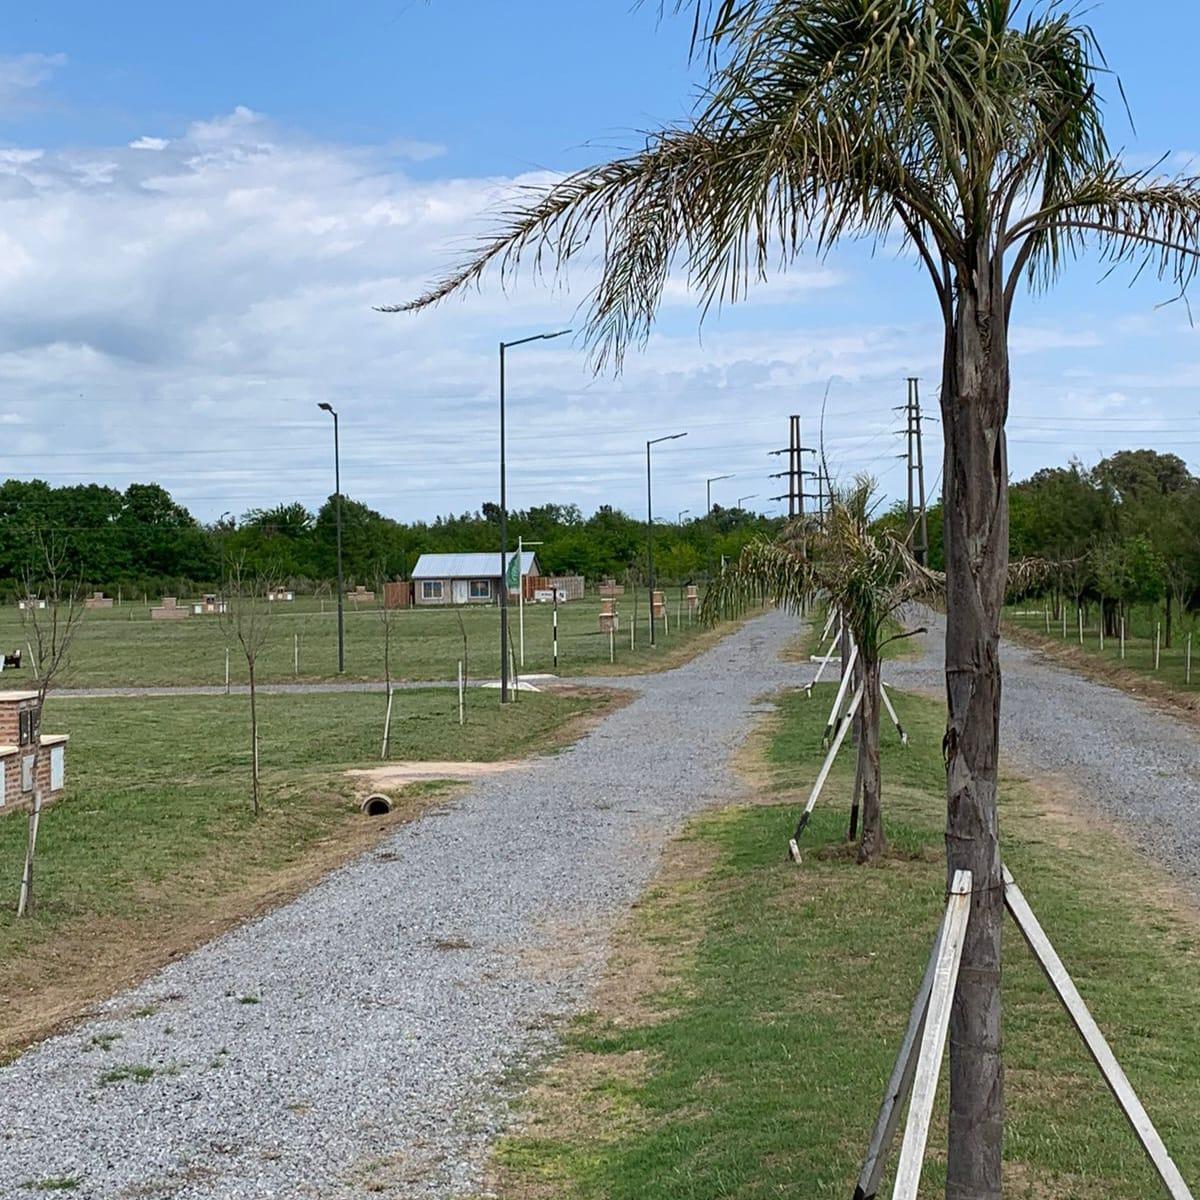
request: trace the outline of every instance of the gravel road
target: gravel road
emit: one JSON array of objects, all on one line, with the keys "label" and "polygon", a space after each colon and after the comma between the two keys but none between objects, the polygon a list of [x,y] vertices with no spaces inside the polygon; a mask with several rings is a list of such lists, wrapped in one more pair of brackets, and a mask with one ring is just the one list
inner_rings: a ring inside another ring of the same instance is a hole
[{"label": "gravel road", "polygon": [[[1200,739],[1195,726],[1121,690],[1083,678],[1019,643],[1003,644],[1002,754],[1024,768],[1065,776],[1084,803],[1118,824],[1139,846],[1161,862],[1194,894],[1200,897],[1200,840],[1195,819],[1200,810]],[[884,677],[896,685],[944,696],[944,617],[924,612],[918,620],[929,628],[921,659],[888,664]]]},{"label": "gravel road", "polygon": [[240,1198],[459,1197],[471,1191],[504,1111],[506,1080],[553,1045],[556,1021],[580,1008],[601,965],[611,927],[650,879],[664,843],[692,813],[731,792],[730,753],[754,722],[759,696],[808,669],[781,663],[777,653],[798,628],[794,620],[773,612],[750,622],[709,653],[673,672],[634,681],[642,693],[569,750],[521,772],[480,782],[460,800],[409,825],[293,903],[210,944],[106,1005],[99,1017],[32,1050],[0,1072],[0,1195],[19,1195],[22,1185],[75,1175],[81,1182],[68,1194],[88,1198]]}]

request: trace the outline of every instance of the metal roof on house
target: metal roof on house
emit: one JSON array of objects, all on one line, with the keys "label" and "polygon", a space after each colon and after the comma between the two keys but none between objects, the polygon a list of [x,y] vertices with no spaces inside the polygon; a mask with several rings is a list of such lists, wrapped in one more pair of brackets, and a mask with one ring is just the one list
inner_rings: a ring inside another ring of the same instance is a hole
[{"label": "metal roof on house", "polygon": [[[468,578],[474,579],[497,578],[501,576],[501,554],[486,552],[482,553],[440,554],[421,554],[411,575],[414,580]],[[523,551],[522,575],[536,574],[536,551]],[[513,550],[509,555],[510,563],[517,555]]]}]

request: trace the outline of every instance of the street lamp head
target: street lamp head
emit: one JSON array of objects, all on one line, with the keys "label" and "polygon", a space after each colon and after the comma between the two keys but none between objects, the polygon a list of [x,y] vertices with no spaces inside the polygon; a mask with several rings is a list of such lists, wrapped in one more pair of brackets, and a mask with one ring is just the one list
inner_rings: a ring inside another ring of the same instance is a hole
[{"label": "street lamp head", "polygon": [[504,342],[503,340],[500,344],[502,350],[526,344],[539,340],[550,340],[570,334],[572,331],[570,328],[557,331],[537,334],[512,341]]},{"label": "street lamp head", "polygon": [[334,414],[334,410],[331,404],[327,402],[318,402],[318,409]]},{"label": "street lamp head", "polygon": [[667,435],[646,441],[648,446],[671,440],[676,440],[688,436],[687,432],[675,433],[677,434]]}]

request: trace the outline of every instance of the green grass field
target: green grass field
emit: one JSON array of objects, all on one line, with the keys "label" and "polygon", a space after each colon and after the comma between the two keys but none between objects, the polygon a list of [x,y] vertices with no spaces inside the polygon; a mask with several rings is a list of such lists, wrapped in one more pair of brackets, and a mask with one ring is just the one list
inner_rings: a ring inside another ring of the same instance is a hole
[{"label": "green grass field", "polygon": [[[21,922],[14,915],[28,822],[20,812],[0,816],[0,883],[10,894],[0,894],[0,1055],[110,989],[108,982],[128,982],[127,967],[158,965],[170,951],[206,940],[227,924],[316,880],[320,874],[447,791],[445,785],[413,786],[398,798],[398,813],[380,825],[360,815],[346,768],[379,763],[384,712],[382,694],[261,696],[260,761],[263,780],[263,813],[257,820],[250,811],[248,702],[245,697],[189,697],[133,700],[54,699],[47,708],[46,729],[69,734],[66,796],[42,815],[36,878],[37,912]],[[455,692],[433,689],[397,692],[393,715],[392,760],[493,761],[550,750],[572,736],[572,724],[608,703],[604,694],[522,694],[519,703],[501,707],[494,691],[468,694],[468,723],[459,727]]]},{"label": "green grass field", "polygon": [[[905,752],[883,733],[886,821],[894,852],[880,869],[858,868],[843,851],[850,758],[841,760],[804,839],[804,866],[788,863],[784,851],[799,804],[817,768],[828,695],[788,697],[756,756],[756,800],[698,818],[666,856],[664,872],[615,942],[610,978],[600,989],[597,1009],[569,1032],[566,1056],[537,1079],[528,1094],[525,1129],[500,1143],[492,1187],[503,1200],[644,1200],[849,1196],[944,902],[942,707],[907,695],[896,699],[914,745]],[[1033,781],[1007,776],[1002,793],[1006,857],[1187,1178],[1200,1180],[1200,1129],[1195,1120],[1200,1050],[1200,919],[1182,906],[1153,868],[1098,824],[1067,813]],[[1005,1045],[1007,1069],[1006,1196],[1019,1200],[1142,1199],[1162,1193],[1128,1127],[1020,938],[1011,926],[1006,932]],[[920,1196],[943,1196],[946,1094],[944,1078]]]},{"label": "green grass field", "polygon": [[[72,649],[70,667],[59,686],[217,685],[224,684],[226,642],[215,616],[194,616],[178,622],[150,621],[148,607],[128,604],[116,609],[88,611]],[[629,593],[619,601],[622,628],[614,640],[612,664],[608,635],[599,633],[599,601],[593,596],[559,606],[559,673],[565,675],[644,672],[672,665],[716,636],[689,619],[685,608],[677,625],[678,594],[669,591],[669,632],[657,631],[659,647],[649,647],[645,596],[639,598],[636,646],[629,647],[633,602]],[[495,678],[499,670],[499,609],[492,607],[455,609],[410,609],[394,614],[391,655],[393,678],[417,681],[453,679],[464,653],[463,631],[470,676]],[[258,662],[262,682],[311,681],[337,679],[336,615],[333,603],[303,598],[275,609],[267,645]],[[375,607],[346,608],[346,676],[350,680],[383,678],[383,625]],[[544,604],[525,605],[525,671],[553,672],[551,607]],[[16,607],[0,609],[0,651],[24,649],[28,639]],[[233,682],[245,681],[246,663],[236,648],[229,654]],[[520,637],[518,610],[510,609],[512,645],[519,655]],[[34,672],[25,668],[11,679],[30,682]],[[294,669],[297,644],[300,670]]]},{"label": "green grass field", "polygon": [[[1082,645],[1080,641],[1077,610],[1068,611],[1065,638],[1061,620],[1050,619],[1048,633],[1045,609],[1035,601],[1006,607],[1004,615],[1005,624],[1052,650],[1058,648],[1108,671],[1126,672],[1144,676],[1170,690],[1190,695],[1200,691],[1200,632],[1194,619],[1175,620],[1171,646],[1166,645],[1164,623],[1157,669],[1155,663],[1155,626],[1162,621],[1162,609],[1135,608],[1127,624],[1124,654],[1122,658],[1120,638],[1106,635],[1101,649],[1098,611],[1094,605],[1084,625]],[[1193,633],[1193,661],[1190,683],[1187,678],[1187,641],[1189,633]]]}]

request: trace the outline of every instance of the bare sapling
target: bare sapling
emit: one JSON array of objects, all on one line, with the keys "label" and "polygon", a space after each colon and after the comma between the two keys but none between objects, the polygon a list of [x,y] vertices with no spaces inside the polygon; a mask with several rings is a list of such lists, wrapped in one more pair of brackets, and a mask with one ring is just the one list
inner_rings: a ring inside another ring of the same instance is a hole
[{"label": "bare sapling", "polygon": [[32,753],[32,802],[28,820],[27,844],[17,909],[17,917],[30,916],[34,909],[34,874],[38,833],[43,802],[41,779],[42,750],[40,729],[47,695],[68,669],[70,649],[85,612],[81,580],[69,570],[65,544],[38,538],[36,549],[36,567],[27,571],[23,580],[24,604],[20,611],[32,661],[36,668],[37,697],[34,715],[29,728],[29,743]]},{"label": "bare sapling", "polygon": [[395,622],[398,610],[387,605],[386,577],[380,569],[376,574],[374,584],[376,600],[376,610],[381,626],[384,674],[385,678],[385,714],[381,758],[386,760],[390,753],[391,718],[393,702],[393,693],[391,669],[391,651]]},{"label": "bare sapling", "polygon": [[249,702],[251,766],[251,797],[255,817],[260,814],[260,777],[257,696],[257,670],[259,658],[268,641],[276,606],[268,602],[267,596],[277,585],[273,575],[247,570],[243,557],[228,564],[222,604],[218,605],[218,618],[223,635],[231,648],[240,650],[247,663]]}]

